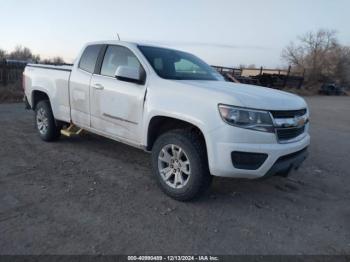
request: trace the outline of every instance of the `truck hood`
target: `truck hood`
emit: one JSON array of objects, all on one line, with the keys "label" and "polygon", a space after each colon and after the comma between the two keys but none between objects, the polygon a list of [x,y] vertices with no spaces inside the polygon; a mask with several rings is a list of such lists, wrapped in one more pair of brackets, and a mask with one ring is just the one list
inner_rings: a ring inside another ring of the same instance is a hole
[{"label": "truck hood", "polygon": [[[218,103],[231,103],[232,105],[258,109],[273,110],[294,110],[307,107],[306,103],[304,99],[296,95],[278,90],[264,87],[244,84],[221,81],[189,81],[178,81],[183,84],[192,85],[190,86],[195,87],[209,91],[212,99],[217,98],[224,101],[218,101]],[[236,103],[240,101],[240,105]]]}]

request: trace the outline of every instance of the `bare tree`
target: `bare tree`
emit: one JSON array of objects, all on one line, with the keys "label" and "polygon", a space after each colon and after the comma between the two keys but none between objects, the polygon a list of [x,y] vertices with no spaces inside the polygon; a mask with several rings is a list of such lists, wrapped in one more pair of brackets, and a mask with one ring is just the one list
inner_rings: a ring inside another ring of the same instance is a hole
[{"label": "bare tree", "polygon": [[340,77],[338,70],[341,67],[346,68],[347,60],[343,61],[342,56],[348,52],[338,42],[336,36],[336,32],[331,30],[323,30],[323,29],[316,32],[311,32],[299,37],[297,42],[291,42],[282,52],[282,58],[297,70],[305,70],[306,75],[306,79],[309,83],[313,83],[335,80]]},{"label": "bare tree", "polygon": [[47,58],[40,61],[41,63],[48,64],[52,64],[56,65],[65,64],[65,62],[63,58],[58,56],[51,58]]},{"label": "bare tree", "polygon": [[19,60],[30,61],[35,62],[40,60],[40,56],[38,55],[34,55],[30,49],[26,47],[18,46],[16,46],[14,51],[10,52],[8,56],[9,59]]},{"label": "bare tree", "polygon": [[6,58],[6,52],[4,50],[0,49],[0,62]]},{"label": "bare tree", "polygon": [[58,56],[57,56],[52,59],[54,64],[64,64],[65,62],[63,58]]},{"label": "bare tree", "polygon": [[347,46],[339,48],[338,53],[338,57],[337,62],[335,66],[335,72],[334,74],[339,83],[344,86],[350,88],[350,47]]}]

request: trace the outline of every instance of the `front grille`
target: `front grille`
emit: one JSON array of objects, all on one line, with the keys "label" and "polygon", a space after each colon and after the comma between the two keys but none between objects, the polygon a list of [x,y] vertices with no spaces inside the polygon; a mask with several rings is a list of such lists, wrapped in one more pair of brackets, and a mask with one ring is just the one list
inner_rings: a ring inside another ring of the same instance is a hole
[{"label": "front grille", "polygon": [[306,114],[307,112],[307,110],[306,109],[302,109],[300,110],[282,111],[271,111],[271,115],[272,114],[274,118],[293,118],[297,116],[302,116]]},{"label": "front grille", "polygon": [[[283,143],[284,142],[289,142],[289,140],[295,141],[293,139],[298,137],[302,135],[306,130],[306,124],[308,120],[306,117],[307,109],[302,109],[298,110],[288,110],[270,111],[271,114],[276,121],[275,124],[276,131],[276,135],[279,141]],[[304,119],[304,123],[302,126],[303,121]]]},{"label": "front grille", "polygon": [[277,133],[277,136],[280,141],[290,140],[291,139],[295,138],[304,133],[305,129],[305,126],[301,126],[303,127],[287,128],[280,128],[276,129]]}]

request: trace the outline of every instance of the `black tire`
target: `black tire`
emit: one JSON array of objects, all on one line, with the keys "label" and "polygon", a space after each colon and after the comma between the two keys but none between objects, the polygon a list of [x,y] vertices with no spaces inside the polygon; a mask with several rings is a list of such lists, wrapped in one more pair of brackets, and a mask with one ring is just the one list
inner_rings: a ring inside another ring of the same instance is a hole
[{"label": "black tire", "polygon": [[[169,196],[180,201],[189,201],[199,196],[207,190],[211,183],[212,177],[209,170],[206,149],[205,145],[199,134],[194,131],[188,130],[174,130],[161,135],[156,141],[152,149],[152,156],[153,172],[162,190]],[[166,146],[172,144],[181,147],[186,154],[190,163],[190,167],[191,173],[186,184],[181,188],[173,188],[166,183],[159,171],[158,164],[158,160],[161,150]]]},{"label": "black tire", "polygon": [[[45,100],[39,101],[35,108],[35,125],[41,139],[48,142],[57,140],[60,136],[60,130],[61,128],[57,125],[54,117],[52,111],[49,101]],[[41,131],[39,130],[38,117],[38,112],[44,112],[44,113],[47,118],[47,126],[46,131]]]}]

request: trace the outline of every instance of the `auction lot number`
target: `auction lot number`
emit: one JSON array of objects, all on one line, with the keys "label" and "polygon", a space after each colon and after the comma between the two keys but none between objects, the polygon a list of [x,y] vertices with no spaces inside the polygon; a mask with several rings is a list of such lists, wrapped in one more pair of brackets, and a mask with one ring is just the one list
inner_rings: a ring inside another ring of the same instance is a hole
[{"label": "auction lot number", "polygon": [[128,261],[219,261],[219,258],[214,256],[128,256]]}]

